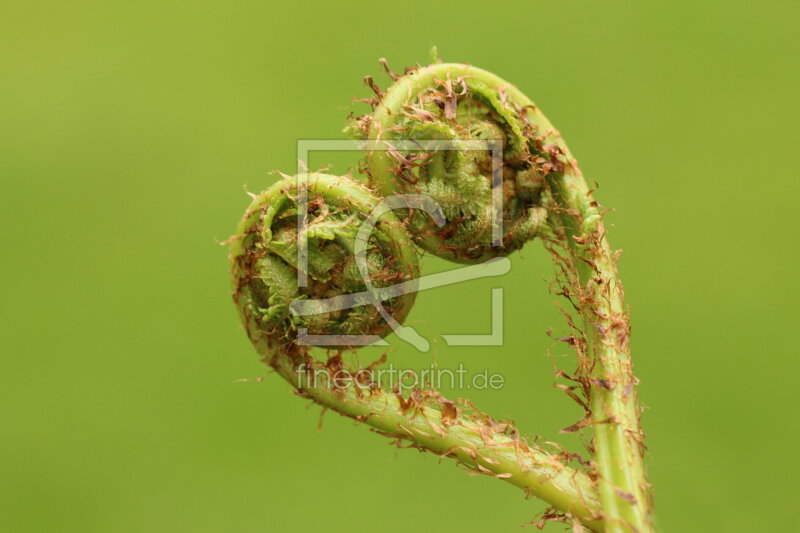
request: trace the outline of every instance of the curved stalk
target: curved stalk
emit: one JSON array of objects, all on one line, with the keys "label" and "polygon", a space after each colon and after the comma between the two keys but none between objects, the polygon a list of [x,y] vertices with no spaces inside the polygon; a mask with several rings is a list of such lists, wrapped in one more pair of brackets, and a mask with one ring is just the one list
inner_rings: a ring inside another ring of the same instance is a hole
[{"label": "curved stalk", "polygon": [[558,132],[536,107],[528,109],[529,119],[544,133],[545,141],[558,168],[547,177],[555,202],[550,224],[554,235],[558,236],[557,245],[569,252],[566,257],[551,248],[557,263],[566,258],[562,293],[579,309],[584,339],[575,340],[585,348],[585,355],[580,355],[578,377],[588,392],[589,410],[587,422],[594,430],[595,463],[598,474],[598,489],[608,523],[608,531],[652,531],[650,494],[643,467],[644,436],[639,424],[640,411],[628,340],[630,332],[629,314],[624,302],[624,291],[616,269],[617,256],[611,249],[599,209],[574,158]]},{"label": "curved stalk", "polygon": [[[454,459],[468,471],[501,479],[524,490],[526,494],[542,500],[596,532],[608,531],[594,484],[589,476],[566,465],[564,454],[551,454],[526,442],[510,422],[496,421],[478,410],[470,403],[460,400],[450,401],[434,390],[415,389],[405,398],[398,392],[386,391],[374,383],[359,381],[364,374],[355,371],[344,374],[353,377],[337,384],[337,377],[342,378],[341,370],[330,372],[331,367],[314,360],[304,351],[291,352],[283,349],[271,349],[266,360],[283,378],[296,387],[298,394],[338,413],[368,425],[381,434],[405,442],[411,447]],[[320,377],[320,372],[329,372],[330,379]],[[339,356],[334,356],[335,365],[341,364]]]},{"label": "curved stalk", "polygon": [[[616,273],[616,257],[606,239],[601,213],[577,165],[559,133],[526,95],[514,86],[490,72],[468,65],[439,63],[411,70],[401,77],[391,74],[395,82],[384,94],[368,80],[376,95],[373,115],[355,120],[366,138],[390,144],[397,139],[441,138],[444,131],[450,139],[463,132],[458,108],[465,100],[470,108],[475,106],[469,98],[490,109],[484,119],[500,126],[499,135],[506,145],[504,168],[541,170],[547,188],[539,198],[539,208],[547,209],[547,227],[536,226],[536,233],[546,237],[546,246],[552,252],[563,284],[561,291],[577,310],[581,320],[577,335],[569,339],[579,352],[578,370],[572,378],[580,384],[585,396],[586,418],[568,430],[593,427],[594,471],[608,531],[652,531],[649,494],[643,467],[643,436],[639,426],[639,410],[628,344],[629,326],[621,284]],[[464,178],[462,168],[432,167],[409,172],[408,156],[399,157],[392,150],[368,152],[370,180],[382,194],[412,191],[434,178],[450,182]],[[427,230],[413,235],[419,244],[428,250],[454,260],[451,244]],[[521,246],[511,235],[506,235],[499,253],[507,253]],[[460,210],[457,221],[479,219],[480,212]],[[513,190],[518,195],[525,190],[517,169]],[[537,208],[528,199],[529,214]],[[477,259],[486,257],[485,244]],[[526,140],[525,146],[518,145],[520,136]],[[493,177],[484,173],[485,182]]]},{"label": "curved stalk", "polygon": [[[551,454],[528,443],[510,422],[496,421],[465,400],[450,401],[436,391],[414,388],[406,398],[397,390],[383,390],[380,383],[372,381],[372,368],[349,368],[338,350],[324,363],[313,358],[309,347],[299,343],[297,328],[320,323],[300,322],[290,314],[291,299],[335,296],[359,289],[360,283],[351,278],[354,246],[339,246],[337,238],[348,240],[356,226],[379,202],[370,191],[349,179],[321,174],[308,175],[308,201],[315,222],[309,223],[309,277],[324,285],[301,290],[296,281],[298,265],[287,251],[287,235],[295,239],[296,220],[303,215],[297,210],[298,183],[286,178],[255,197],[231,240],[231,258],[234,298],[249,338],[264,360],[304,396],[327,408],[371,426],[374,430],[420,449],[455,458],[467,470],[505,480],[550,504],[561,514],[581,522],[596,531],[604,531],[605,524],[594,484],[589,476],[567,465],[575,457],[565,452]],[[375,239],[369,263],[383,268],[372,268],[368,275],[381,281],[409,279],[417,274],[416,256],[401,223],[390,213],[383,214],[374,230]],[[362,304],[347,312],[323,313],[325,327],[339,332],[355,326],[362,333],[386,334],[386,324]],[[412,297],[385,306],[402,319],[413,305]],[[313,264],[328,264],[327,271],[314,271]]]},{"label": "curved stalk", "polygon": [[[348,130],[364,138],[385,143],[388,149],[368,151],[366,168],[372,185],[382,194],[417,193],[436,200],[447,220],[443,228],[434,227],[421,209],[401,210],[402,222],[390,211],[380,219],[368,241],[358,241],[357,231],[381,201],[373,192],[349,179],[310,173],[311,223],[303,230],[295,183],[285,179],[255,198],[232,239],[231,256],[234,297],[251,341],[267,363],[308,399],[416,448],[455,458],[467,470],[503,479],[554,506],[556,516],[576,520],[596,531],[651,533],[651,503],[643,466],[643,435],[639,427],[639,409],[628,344],[628,314],[616,268],[616,255],[607,242],[601,212],[560,134],[522,91],[489,72],[463,64],[438,64],[408,70],[403,77],[390,73],[395,83],[385,94],[367,79],[376,96],[373,115],[356,118]],[[379,304],[377,299],[357,300],[353,294],[418,278],[417,257],[407,233],[425,250],[455,262],[472,263],[515,251],[538,235],[554,258],[561,285],[560,291],[575,308],[580,324],[567,317],[576,334],[565,338],[578,352],[578,368],[573,376],[585,398],[563,386],[586,410],[585,418],[564,431],[594,429],[588,473],[568,466],[578,456],[565,452],[551,454],[527,442],[510,422],[497,422],[465,400],[450,401],[434,390],[414,388],[407,397],[372,380],[370,368],[349,368],[339,350],[324,362],[314,359],[297,334],[306,330],[345,337],[367,334],[377,339],[399,326],[415,302],[413,291]],[[455,145],[466,140],[498,141],[504,146],[499,174],[494,153],[475,147],[446,152],[401,148],[397,140],[445,140]],[[316,303],[327,299],[353,303],[345,308],[315,308]],[[300,261],[295,244],[305,242],[310,253],[307,266]],[[309,286],[295,282],[299,272],[309,277]],[[295,313],[295,301],[314,313]],[[497,239],[498,212],[503,222],[503,231]]]}]

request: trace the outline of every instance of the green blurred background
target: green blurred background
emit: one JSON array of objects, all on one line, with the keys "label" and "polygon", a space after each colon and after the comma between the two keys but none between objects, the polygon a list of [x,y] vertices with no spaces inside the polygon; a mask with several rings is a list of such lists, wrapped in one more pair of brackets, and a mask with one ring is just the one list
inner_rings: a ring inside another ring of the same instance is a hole
[{"label": "green blurred background", "polygon": [[[446,60],[470,62],[496,72],[525,90],[561,129],[588,177],[599,182],[598,200],[617,211],[608,217],[613,245],[625,249],[620,268],[633,314],[633,353],[639,378],[659,526],[665,531],[764,531],[794,529],[797,487],[796,345],[798,162],[798,3],[789,2],[536,2],[444,3],[175,2],[4,2],[0,19],[0,223],[2,228],[0,378],[0,530],[10,532],[293,531],[515,531],[544,507],[508,484],[467,475],[435,457],[391,448],[388,441],[332,413],[318,432],[319,410],[290,395],[288,386],[259,363],[240,326],[229,296],[225,240],[249,201],[243,189],[259,190],[276,179],[267,172],[294,169],[297,139],[338,138],[352,97],[368,95],[360,78],[380,72],[376,59],[385,55],[395,69],[426,59],[433,43]],[[448,348],[438,341],[429,355],[400,347],[391,357],[415,369],[437,363],[502,373],[507,381],[502,391],[461,391],[495,416],[512,416],[525,431],[581,447],[557,432],[581,417],[578,408],[553,387],[553,367],[573,368],[567,351],[545,334],[564,327],[546,287],[553,271],[538,242],[516,255],[510,275],[422,294],[409,320],[427,334],[488,332],[490,287],[505,286],[505,348]],[[426,272],[442,266],[426,259]]]}]

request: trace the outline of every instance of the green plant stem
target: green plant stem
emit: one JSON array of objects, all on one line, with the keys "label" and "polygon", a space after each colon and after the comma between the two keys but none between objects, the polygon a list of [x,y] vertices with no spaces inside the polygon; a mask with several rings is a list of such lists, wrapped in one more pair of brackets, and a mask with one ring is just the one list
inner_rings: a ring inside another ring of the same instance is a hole
[{"label": "green plant stem", "polygon": [[560,154],[554,153],[564,168],[547,176],[556,204],[556,211],[550,219],[553,231],[561,237],[561,245],[569,251],[572,268],[567,270],[569,287],[567,295],[579,309],[585,341],[591,421],[594,431],[595,462],[599,476],[598,489],[610,532],[638,531],[645,532],[653,530],[650,511],[649,486],[645,478],[643,464],[643,436],[639,424],[639,407],[628,341],[630,329],[628,312],[625,306],[623,288],[617,274],[616,257],[608,242],[601,214],[577,164],[559,133],[535,107],[528,110],[529,119],[545,134],[546,142],[559,147]]},{"label": "green plant stem", "polygon": [[[396,393],[374,388],[362,388],[353,384],[339,388],[330,387],[325,379],[313,379],[322,367],[301,351],[293,355],[280,348],[272,349],[261,346],[271,354],[267,361],[285,380],[294,386],[299,394],[325,407],[370,426],[380,433],[404,441],[419,449],[454,458],[468,471],[503,479],[575,518],[594,531],[603,532],[607,530],[593,482],[587,475],[564,464],[560,458],[527,443],[509,423],[496,421],[471,406],[465,408],[445,399],[435,392],[416,389],[406,400]],[[311,375],[302,371],[316,365],[316,373]]]},{"label": "green plant stem", "polygon": [[[584,384],[588,397],[588,415],[583,424],[594,428],[595,467],[598,479],[598,490],[609,531],[651,531],[650,504],[642,457],[642,434],[639,427],[639,410],[628,344],[629,324],[621,284],[616,273],[616,258],[607,241],[601,215],[575,160],[558,132],[527,96],[514,86],[490,72],[467,65],[441,63],[420,68],[402,77],[383,95],[374,112],[370,138],[377,140],[393,138],[389,128],[395,114],[424,89],[443,82],[460,79],[470,87],[490,86],[500,91],[522,111],[555,168],[546,177],[555,204],[549,217],[550,233],[567,253],[561,260],[566,284],[563,291],[579,311],[583,338],[579,340],[579,371],[576,378]],[[389,182],[392,162],[387,153],[377,151],[369,154],[371,171],[379,187]],[[392,189],[387,187],[382,192],[387,195]]]},{"label": "green plant stem", "polygon": [[589,389],[589,411],[594,434],[595,463],[599,474],[598,489],[608,521],[608,531],[651,531],[648,488],[642,464],[642,435],[639,425],[639,408],[628,344],[629,324],[621,284],[616,273],[616,259],[604,235],[604,225],[574,160],[570,159],[564,174],[551,176],[550,182],[560,212],[551,220],[561,221],[565,240],[573,260],[568,295],[574,303],[578,301],[586,352],[584,366],[589,371],[580,376]]},{"label": "green plant stem", "polygon": [[[604,531],[604,522],[596,488],[590,476],[568,465],[575,457],[559,449],[554,455],[529,444],[510,422],[496,421],[465,400],[450,401],[434,390],[415,388],[404,398],[399,392],[381,389],[379,383],[348,380],[344,385],[336,381],[343,373],[351,377],[370,378],[371,372],[347,367],[340,353],[329,357],[326,363],[313,359],[309,347],[298,344],[288,309],[290,301],[297,297],[296,270],[279,255],[286,228],[293,229],[296,223],[295,205],[299,192],[297,179],[284,179],[254,197],[231,240],[230,256],[234,298],[250,340],[263,359],[304,396],[324,407],[367,424],[380,433],[408,443],[413,447],[454,458],[469,471],[503,479],[550,504],[559,512],[597,531]],[[314,233],[330,237],[328,230],[341,229],[341,221],[361,220],[355,216],[369,214],[378,205],[378,198],[362,186],[346,178],[314,173],[307,176],[308,198],[321,214],[308,224]],[[403,274],[402,279],[418,277],[416,252],[401,224],[391,213],[386,213],[372,234],[394,259],[393,268]],[[363,320],[358,326],[364,333],[380,326]],[[413,302],[414,292],[400,309],[404,313]]]},{"label": "green plant stem", "polygon": [[[567,466],[575,456],[566,452],[552,455],[526,442],[510,422],[497,422],[464,400],[451,402],[434,390],[414,389],[407,398],[369,382],[365,388],[351,383],[342,388],[310,379],[309,369],[327,371],[344,367],[340,354],[324,363],[313,359],[306,348],[296,345],[285,335],[276,336],[258,320],[263,310],[248,304],[242,294],[253,275],[252,263],[260,257],[254,249],[243,256],[243,243],[255,244],[250,226],[258,222],[260,208],[249,211],[232,243],[234,294],[250,339],[269,365],[297,389],[299,394],[409,445],[455,459],[470,471],[503,479],[552,505],[555,509],[597,531],[647,533],[652,531],[649,491],[643,468],[643,438],[639,425],[639,409],[628,344],[629,322],[621,284],[616,272],[616,256],[607,241],[601,213],[575,161],[556,129],[520,90],[490,72],[463,64],[437,64],[419,68],[399,78],[385,94],[376,88],[375,113],[368,119],[367,138],[389,144],[399,129],[392,126],[398,113],[407,113],[406,104],[427,87],[446,87],[442,108],[448,121],[456,117],[454,87],[466,87],[492,105],[492,112],[504,119],[511,160],[505,170],[516,172],[514,201],[526,201],[520,225],[512,227],[511,235],[525,235],[504,250],[475,247],[467,236],[467,250],[459,250],[449,238],[432,232],[414,235],[421,247],[452,260],[470,262],[517,249],[536,233],[541,234],[555,261],[563,294],[575,308],[581,324],[570,323],[577,333],[567,339],[578,351],[578,369],[572,379],[580,383],[586,402],[575,396],[586,409],[586,417],[568,430],[592,427],[594,435],[591,445],[594,456],[587,473]],[[372,183],[384,196],[399,192],[394,168],[399,158],[378,149],[367,154]],[[343,184],[328,176],[324,198],[333,201],[348,197],[331,191]],[[427,126],[426,109],[412,109]],[[539,206],[532,192],[542,192]],[[270,231],[262,231],[261,238],[272,238]],[[281,294],[273,290],[269,304]],[[272,318],[275,309],[269,308],[267,318]]]}]

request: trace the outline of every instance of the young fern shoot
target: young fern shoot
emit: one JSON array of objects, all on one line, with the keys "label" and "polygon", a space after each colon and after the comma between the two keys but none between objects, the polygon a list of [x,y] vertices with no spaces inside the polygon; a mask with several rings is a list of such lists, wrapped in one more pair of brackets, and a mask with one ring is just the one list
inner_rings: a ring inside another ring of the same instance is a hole
[{"label": "young fern shoot", "polygon": [[[373,430],[416,448],[455,458],[467,469],[508,481],[550,504],[554,511],[546,516],[576,521],[595,531],[653,532],[649,491],[643,468],[643,439],[628,343],[628,315],[616,269],[616,256],[607,242],[601,212],[561,136],[522,91],[491,73],[465,64],[438,63],[395,74],[386,68],[394,83],[385,93],[368,77],[367,84],[374,90],[373,113],[352,119],[345,131],[369,142],[364,167],[371,189],[350,178],[314,173],[282,180],[254,198],[233,238],[230,254],[235,301],[248,334],[263,359],[306,398],[370,426]],[[362,344],[355,340],[360,334],[379,339],[400,326],[414,304],[414,292],[379,296],[381,289],[417,279],[420,272],[413,243],[428,252],[457,263],[479,263],[517,250],[538,235],[554,258],[563,294],[576,311],[576,320],[569,319],[575,333],[564,339],[577,350],[577,370],[570,376],[583,396],[569,392],[586,409],[585,417],[565,431],[593,430],[590,450],[595,454],[587,466],[573,466],[575,455],[554,447],[553,453],[533,445],[512,423],[491,418],[466,400],[451,400],[432,389],[416,388],[406,395],[372,380],[371,368],[348,365],[341,353]],[[367,240],[359,243],[359,229],[384,199],[397,195],[413,195],[433,199],[446,220],[437,220],[423,209],[383,210]],[[298,303],[307,300],[346,301],[353,304],[311,315],[295,313]],[[337,336],[345,341],[322,357],[312,347],[319,335]],[[445,141],[456,149],[409,148],[408,141]],[[468,142],[481,141],[501,147],[502,161],[496,151]],[[308,254],[301,263],[297,244],[302,242]],[[361,265],[358,250],[364,248],[366,261]],[[298,285],[298,273],[309,282]],[[307,194],[307,206],[297,200]],[[343,373],[352,379],[336,381]],[[372,295],[358,300],[356,293]],[[319,381],[320,372],[331,379]]]},{"label": "young fern shoot", "polygon": [[[571,341],[578,351],[579,365],[574,377],[585,394],[586,417],[572,428],[593,426],[595,456],[592,474],[598,479],[598,489],[610,530],[651,530],[649,493],[643,470],[643,437],[639,425],[639,411],[628,345],[629,329],[628,316],[616,270],[616,257],[608,244],[600,212],[575,161],[559,133],[528,97],[516,87],[488,71],[462,64],[439,63],[407,71],[384,93],[377,89],[373,114],[355,119],[350,129],[370,140],[391,144],[399,139],[499,139],[503,141],[503,218],[508,229],[497,253],[508,253],[538,233],[543,235],[562,276],[562,292],[578,312],[582,321]],[[367,154],[370,181],[383,195],[420,190],[451,206],[446,236],[421,222],[408,225],[418,243],[429,252],[458,261],[480,260],[491,254],[489,250],[486,184],[493,179],[480,155],[470,158],[457,153],[436,153],[426,157],[425,165],[414,165],[414,155],[405,150],[375,150]],[[483,176],[482,187],[474,185],[476,176]]]}]

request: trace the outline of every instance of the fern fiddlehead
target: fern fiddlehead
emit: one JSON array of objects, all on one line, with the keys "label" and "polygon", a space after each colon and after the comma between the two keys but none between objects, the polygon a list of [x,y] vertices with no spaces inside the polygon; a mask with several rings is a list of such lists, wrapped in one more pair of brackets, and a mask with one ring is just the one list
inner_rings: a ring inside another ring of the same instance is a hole
[{"label": "fern fiddlehead", "polygon": [[[356,335],[383,337],[391,331],[390,323],[384,320],[377,308],[363,305],[348,309],[297,316],[291,313],[290,304],[299,299],[311,298],[320,299],[363,291],[367,282],[378,286],[414,280],[419,276],[417,256],[400,222],[389,212],[382,218],[367,242],[366,258],[367,276],[362,275],[353,250],[358,245],[357,230],[379,201],[369,190],[355,180],[318,173],[307,175],[304,185],[294,178],[285,178],[254,198],[239,226],[231,248],[231,259],[235,298],[250,337],[262,336],[273,346],[294,342],[300,334],[312,339],[319,335],[335,336],[345,340]],[[412,308],[416,293],[410,292],[398,296],[385,304],[390,315],[401,323]],[[306,186],[308,195],[304,206],[298,200]],[[299,271],[305,274],[306,287],[299,287]],[[305,244],[305,254],[298,253],[300,243]],[[297,263],[305,256],[305,269]],[[305,217],[304,224],[298,225],[298,217]]]},{"label": "fern fiddlehead", "polygon": [[[439,202],[448,220],[444,228],[439,228],[423,213],[415,213],[409,220],[409,228],[417,243],[427,251],[453,261],[465,263],[478,262],[519,249],[536,235],[546,219],[546,211],[539,202],[545,184],[541,167],[530,163],[533,157],[526,133],[526,123],[506,100],[506,94],[497,91],[496,77],[455,76],[451,65],[433,65],[401,76],[392,75],[396,82],[384,93],[368,80],[380,101],[375,101],[374,113],[357,118],[350,124],[348,131],[358,137],[386,143],[387,149],[371,150],[367,154],[370,183],[383,195],[414,192],[425,195]],[[413,144],[421,140],[448,142],[449,149],[420,152]],[[482,141],[484,145],[470,146],[462,141]],[[398,141],[408,141],[409,148],[396,147]],[[495,156],[494,146],[499,146],[500,161]],[[501,229],[501,236],[494,233],[495,228]]]},{"label": "fern fiddlehead", "polygon": [[[587,416],[568,430],[573,431],[590,425],[593,429],[593,473],[598,479],[598,489],[609,531],[651,531],[649,492],[643,469],[643,435],[639,426],[639,409],[628,344],[629,328],[621,283],[616,272],[616,257],[607,241],[601,214],[575,160],[558,132],[524,92],[490,72],[464,64],[438,63],[406,71],[402,77],[392,73],[383,63],[394,82],[385,93],[367,79],[376,96],[371,102],[374,113],[354,119],[348,130],[374,142],[383,143],[386,149],[368,151],[366,168],[371,184],[383,194],[418,192],[429,195],[441,202],[448,217],[447,233],[437,232],[421,213],[407,226],[418,244],[434,254],[459,262],[480,261],[490,256],[509,253],[540,234],[555,259],[561,285],[560,293],[567,297],[581,319],[575,333],[567,339],[578,350],[578,367],[571,379],[578,383]],[[393,147],[399,140],[423,141],[428,139],[471,140],[501,140],[503,148],[501,197],[504,231],[501,243],[489,239],[491,194],[487,192],[498,180],[488,168],[487,155],[438,151],[420,154]]]},{"label": "fern fiddlehead", "polygon": [[[354,270],[353,240],[359,226],[380,201],[368,189],[351,179],[321,174],[308,174],[308,288],[300,289],[297,280],[297,230],[299,183],[294,178],[283,179],[254,198],[231,240],[230,258],[234,298],[251,342],[269,365],[302,395],[327,408],[366,424],[378,432],[420,449],[455,458],[466,469],[508,481],[600,532],[604,522],[591,477],[567,465],[571,458],[556,450],[550,453],[529,443],[511,423],[493,419],[465,400],[451,401],[434,390],[415,387],[405,396],[398,390],[387,390],[373,378],[369,368],[351,367],[338,349],[324,361],[313,357],[311,347],[297,335],[302,327],[314,328],[317,333],[346,335],[361,334],[385,335],[390,329],[381,315],[367,306],[354,307],[350,314],[322,314],[312,323],[292,314],[292,302],[314,297],[329,298],[361,291],[365,286]],[[376,249],[370,257],[370,276],[382,283],[407,281],[418,274],[416,253],[396,216],[386,212],[376,224]],[[404,299],[388,305],[397,321],[403,321],[413,303],[413,291]]]},{"label": "fern fiddlehead", "polygon": [[[256,197],[234,236],[231,255],[235,299],[252,342],[265,360],[303,396],[412,446],[455,458],[466,468],[506,480],[551,504],[555,510],[597,531],[651,531],[649,492],[642,466],[642,436],[628,344],[628,316],[616,270],[616,257],[606,239],[601,213],[560,134],[520,90],[491,73],[468,65],[440,63],[391,75],[394,83],[385,93],[367,79],[376,94],[372,114],[352,120],[346,129],[353,135],[385,146],[368,150],[366,168],[372,187],[383,195],[414,194],[434,199],[447,219],[443,227],[424,211],[406,210],[401,223],[388,212],[380,237],[368,248],[366,266],[359,262],[354,229],[381,200],[350,179],[310,174],[310,225],[298,235],[296,189],[288,180]],[[498,422],[474,408],[468,401],[450,401],[433,390],[415,388],[407,397],[372,380],[368,369],[348,366],[339,350],[323,361],[312,356],[309,344],[298,334],[305,332],[350,336],[367,333],[378,339],[402,322],[414,301],[409,293],[394,296],[379,307],[380,297],[366,297],[350,308],[305,315],[292,312],[303,299],[340,299],[356,292],[414,279],[419,272],[402,226],[422,249],[458,263],[475,263],[516,250],[538,235],[555,259],[562,293],[575,308],[578,321],[569,320],[575,332],[564,339],[578,352],[578,368],[571,377],[575,387],[561,386],[587,410],[584,418],[565,431],[593,428],[591,448],[595,455],[586,472],[569,466],[573,453],[549,453],[527,442],[510,422]],[[300,266],[294,241],[306,243],[308,287],[299,287],[294,279]],[[423,141],[446,141],[454,150],[423,146]],[[321,384],[316,377],[320,371],[334,380]],[[499,164],[494,146],[503,147]],[[464,142],[485,141],[486,148]],[[356,202],[343,201],[355,194]],[[339,381],[342,372],[351,379]]]}]

